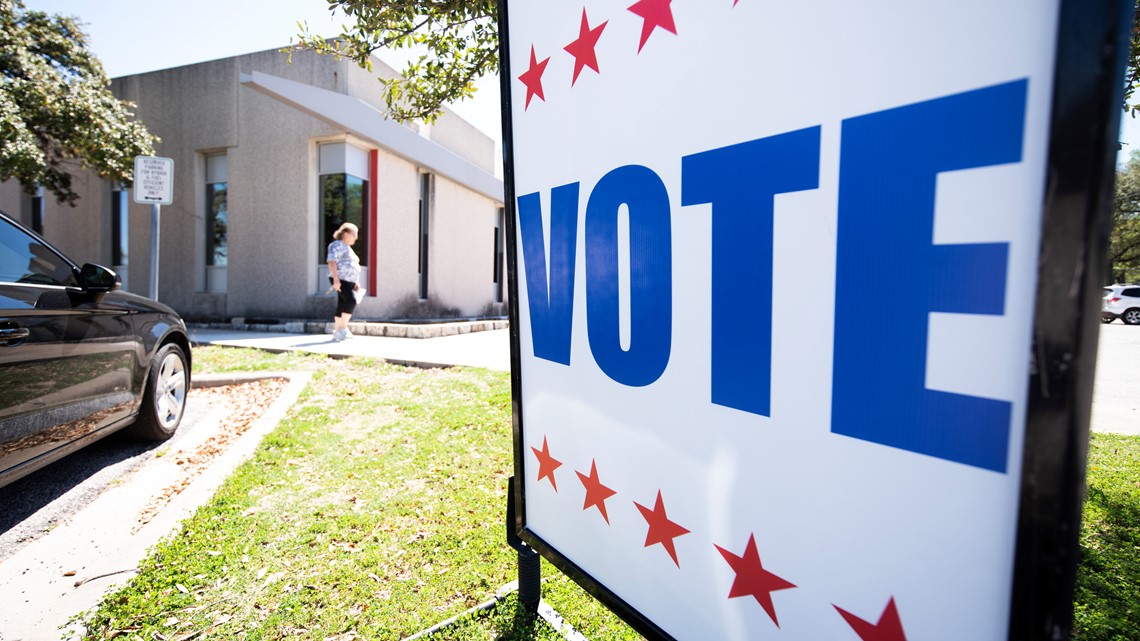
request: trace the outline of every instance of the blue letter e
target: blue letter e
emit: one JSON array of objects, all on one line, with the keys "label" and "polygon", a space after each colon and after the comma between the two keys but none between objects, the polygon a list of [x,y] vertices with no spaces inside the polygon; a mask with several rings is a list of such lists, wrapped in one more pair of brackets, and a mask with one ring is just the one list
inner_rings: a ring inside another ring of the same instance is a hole
[{"label": "blue letter e", "polygon": [[925,381],[929,313],[1003,315],[1008,243],[933,245],[936,182],[938,173],[1021,161],[1027,81],[1021,80],[849,119],[842,126],[839,193],[832,424],[835,433],[1002,473],[1007,466],[1011,410],[1009,402],[926,389]]}]

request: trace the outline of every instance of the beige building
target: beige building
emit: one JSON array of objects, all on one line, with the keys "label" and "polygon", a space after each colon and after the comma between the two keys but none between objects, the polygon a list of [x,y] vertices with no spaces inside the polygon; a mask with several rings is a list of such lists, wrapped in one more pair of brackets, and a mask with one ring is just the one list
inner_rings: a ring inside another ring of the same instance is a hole
[{"label": "beige building", "polygon": [[[362,233],[354,248],[360,256],[368,295],[358,307],[355,319],[505,315],[503,183],[496,175],[495,141],[449,111],[432,126],[405,126],[383,118],[377,77],[353,63],[308,53],[296,53],[290,65],[283,54],[273,50],[114,79],[111,86],[118,97],[137,103],[136,115],[160,140],[155,155],[174,160],[172,204],[160,207],[158,298],[192,321],[239,318],[330,319],[336,302],[329,292],[325,252],[331,233],[344,219],[359,225]],[[74,178],[80,200],[76,208],[58,204],[53,198],[26,194],[13,180],[0,186],[0,209],[41,233],[76,261],[101,263],[119,272],[127,290],[148,295],[151,275],[151,206],[133,202],[133,192],[84,172]],[[375,73],[391,76],[391,69],[374,59]]]}]

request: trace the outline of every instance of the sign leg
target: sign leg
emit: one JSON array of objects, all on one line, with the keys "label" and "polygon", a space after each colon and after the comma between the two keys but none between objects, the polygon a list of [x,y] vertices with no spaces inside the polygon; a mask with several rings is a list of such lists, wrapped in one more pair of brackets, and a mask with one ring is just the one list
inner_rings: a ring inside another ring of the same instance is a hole
[{"label": "sign leg", "polygon": [[158,299],[159,250],[160,207],[157,203],[151,206],[151,263],[149,287],[149,297],[154,300]]},{"label": "sign leg", "polygon": [[518,566],[519,598],[521,603],[531,612],[537,612],[541,597],[541,566],[539,554],[519,538],[516,531],[515,479],[512,475],[509,481],[506,526],[507,544],[518,552]]}]

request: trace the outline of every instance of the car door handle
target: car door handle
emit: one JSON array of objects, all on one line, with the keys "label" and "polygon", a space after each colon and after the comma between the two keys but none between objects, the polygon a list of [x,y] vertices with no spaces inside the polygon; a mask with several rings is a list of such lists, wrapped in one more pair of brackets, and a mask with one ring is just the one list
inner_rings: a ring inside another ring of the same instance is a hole
[{"label": "car door handle", "polygon": [[16,326],[12,323],[2,323],[0,326],[0,346],[16,346],[22,343],[30,335],[30,331],[26,328]]}]

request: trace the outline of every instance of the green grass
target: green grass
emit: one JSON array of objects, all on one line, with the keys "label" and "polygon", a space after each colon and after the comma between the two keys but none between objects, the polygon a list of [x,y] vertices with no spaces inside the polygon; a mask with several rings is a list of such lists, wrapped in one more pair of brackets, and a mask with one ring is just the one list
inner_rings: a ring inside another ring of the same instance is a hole
[{"label": "green grass", "polygon": [[[517,579],[516,553],[505,545],[506,488],[512,469],[509,374],[469,368],[420,370],[359,358],[338,360],[312,355],[282,354],[204,346],[194,351],[195,372],[311,370],[315,377],[286,417],[259,449],[177,533],[154,548],[132,581],[85,616],[87,639],[185,639],[195,635],[218,639],[403,639],[490,599],[501,586]],[[543,598],[590,639],[636,640],[641,637],[544,561]],[[544,622],[531,620],[511,595],[485,616],[468,617],[431,639],[555,640],[562,637]]]},{"label": "green grass", "polygon": [[[510,386],[508,374],[468,368],[423,370],[393,366],[376,361],[203,346],[194,350],[195,372],[308,370],[315,373],[311,383],[276,431],[267,437],[258,451],[180,531],[154,549],[135,579],[85,616],[89,639],[318,639],[330,641],[403,639],[488,600],[499,587],[516,579],[516,553],[505,545],[504,516],[507,480],[511,472]],[[1140,437],[1092,435],[1074,621],[1074,638],[1083,641],[1140,640]],[[543,597],[591,641],[636,640],[641,637],[543,560]],[[468,617],[430,638],[434,641],[501,640],[555,641],[563,637],[541,621],[533,621],[511,595],[485,615]]]},{"label": "green grass", "polygon": [[1083,641],[1123,641],[1140,639],[1140,437],[1104,434],[1094,434],[1091,440],[1087,479],[1087,495],[1083,511],[1080,556],[1076,594],[1074,601],[1074,638]]}]

